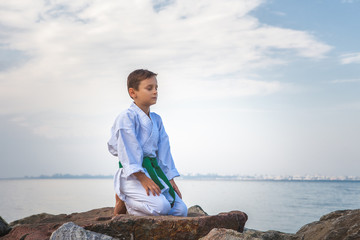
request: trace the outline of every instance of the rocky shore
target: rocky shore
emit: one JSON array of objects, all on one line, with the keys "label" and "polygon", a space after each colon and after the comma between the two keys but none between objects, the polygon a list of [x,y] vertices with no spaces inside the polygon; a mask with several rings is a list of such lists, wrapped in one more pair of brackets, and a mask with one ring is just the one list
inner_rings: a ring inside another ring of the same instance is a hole
[{"label": "rocky shore", "polygon": [[97,239],[101,240],[130,239],[132,240],[161,239],[197,239],[206,240],[210,239],[225,240],[249,239],[278,240],[315,240],[319,239],[336,240],[351,240],[360,239],[360,209],[356,210],[351,210],[335,211],[324,216],[318,221],[305,225],[295,234],[284,233],[272,230],[264,232],[244,228],[247,219],[247,215],[240,211],[233,211],[216,215],[210,216],[203,211],[200,206],[194,206],[189,209],[188,217],[175,217],[171,216],[149,217],[143,217],[124,215],[112,217],[113,208],[102,208],[80,213],[53,215],[44,213],[30,216],[7,224],[5,220],[0,217],[0,240],[18,239],[25,240],[35,240],[49,239],[53,240],[68,239]]}]

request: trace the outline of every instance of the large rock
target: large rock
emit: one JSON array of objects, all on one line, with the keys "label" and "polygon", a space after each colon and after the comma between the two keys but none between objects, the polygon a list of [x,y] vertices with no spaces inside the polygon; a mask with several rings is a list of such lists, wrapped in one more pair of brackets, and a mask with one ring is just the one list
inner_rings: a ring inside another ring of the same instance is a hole
[{"label": "large rock", "polygon": [[109,207],[107,208],[95,209],[87,212],[79,213],[54,215],[44,213],[30,216],[20,220],[15,221],[9,224],[14,228],[8,234],[1,238],[1,240],[25,239],[26,240],[48,240],[53,232],[57,229],[63,224],[67,222],[73,222],[81,226],[86,226],[84,225],[99,223],[99,222],[111,220],[113,212],[113,208]]},{"label": "large rock", "polygon": [[296,234],[297,238],[303,240],[318,240],[322,239],[331,240],[355,240],[360,239],[360,209],[355,210],[348,210],[336,211],[326,215],[320,218],[320,220],[306,225],[301,228]]},{"label": "large rock", "polygon": [[161,240],[170,239],[174,240],[179,239],[186,239],[188,240],[197,239],[209,233],[212,228],[224,228],[231,229],[242,232],[248,216],[244,213],[239,211],[232,211],[227,213],[222,213],[212,216],[190,217],[158,216],[160,217],[142,216],[143,217],[122,215],[116,217],[111,221],[85,226],[85,229],[101,233],[121,239],[135,239],[148,240],[146,239]]},{"label": "large rock", "polygon": [[0,237],[6,235],[11,229],[7,222],[0,216]]},{"label": "large rock", "polygon": [[10,224],[14,227],[8,234],[1,238],[1,240],[19,239],[32,240],[48,240],[53,232],[63,224],[68,222],[72,222],[88,230],[121,239],[145,239],[175,239],[197,239],[207,234],[212,228],[226,228],[238,231],[243,231],[247,216],[245,213],[238,211],[223,213],[213,216],[185,217],[163,216],[156,217],[152,216],[144,217],[124,215],[120,215],[112,218],[113,208],[102,208],[80,213],[75,213],[68,215],[64,214],[56,215],[44,214],[34,215]]},{"label": "large rock", "polygon": [[109,236],[98,233],[93,232],[86,230],[83,228],[77,225],[72,222],[70,222],[63,224],[63,225],[51,234],[50,240],[65,240],[63,239],[70,240],[118,240]]}]

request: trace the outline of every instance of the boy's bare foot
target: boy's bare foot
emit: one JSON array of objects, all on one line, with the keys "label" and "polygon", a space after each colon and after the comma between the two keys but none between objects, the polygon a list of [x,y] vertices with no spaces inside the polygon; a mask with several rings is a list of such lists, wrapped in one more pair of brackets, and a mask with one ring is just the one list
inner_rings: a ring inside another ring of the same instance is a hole
[{"label": "boy's bare foot", "polygon": [[126,214],[127,210],[126,212],[126,207],[124,202],[119,198],[117,194],[115,194],[116,203],[115,204],[114,212],[114,216],[121,214]]}]

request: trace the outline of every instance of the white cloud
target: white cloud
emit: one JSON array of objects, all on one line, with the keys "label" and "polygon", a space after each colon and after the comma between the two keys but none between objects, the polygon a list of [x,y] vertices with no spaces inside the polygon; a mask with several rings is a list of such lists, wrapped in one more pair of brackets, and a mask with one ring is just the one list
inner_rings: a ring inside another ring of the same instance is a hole
[{"label": "white cloud", "polygon": [[330,82],[335,84],[338,83],[355,83],[360,82],[360,79],[339,79],[337,80],[333,80]]},{"label": "white cloud", "polygon": [[[272,94],[287,88],[280,82],[249,78],[257,69],[287,63],[288,59],[276,54],[280,50],[289,55],[317,59],[324,57],[331,47],[319,41],[308,32],[263,25],[250,13],[264,2],[260,0],[194,1],[187,0],[170,2],[154,10],[151,0],[123,1],[50,1],[31,1],[31,4],[18,0],[0,4],[1,44],[6,44],[9,48],[24,52],[30,59],[26,64],[0,72],[0,114],[15,114],[23,116],[51,114],[56,113],[61,120],[63,115],[79,114],[79,123],[82,115],[85,120],[88,116],[106,115],[118,108],[119,103],[127,107],[129,100],[125,87],[125,80],[128,73],[136,68],[147,68],[159,73],[160,84],[164,90],[173,93],[172,98],[180,102],[184,98],[198,96],[191,90],[184,93],[177,89],[192,86],[202,89],[199,97],[210,98],[229,97]],[[67,134],[62,125],[64,121],[51,118],[46,124],[33,126],[35,132],[42,135],[57,136],[61,133]],[[54,134],[49,133],[52,127],[56,129]]]},{"label": "white cloud", "polygon": [[340,2],[345,3],[352,3],[359,2],[359,0],[343,0]]},{"label": "white cloud", "polygon": [[280,16],[286,16],[287,14],[283,12],[277,11],[276,11],[271,12],[275,15]]},{"label": "white cloud", "polygon": [[221,99],[227,98],[242,97],[256,95],[266,95],[275,93],[284,89],[287,85],[275,81],[271,82],[254,80],[244,79],[225,79],[221,81],[216,80],[212,81],[202,80],[187,84],[190,86],[186,92],[182,96],[188,100],[191,99],[201,99],[205,100],[212,99],[215,97]]},{"label": "white cloud", "polygon": [[360,52],[355,52],[357,53],[352,53],[344,54],[340,56],[341,59],[340,60],[342,64],[347,64],[356,63],[356,64],[360,63]]}]

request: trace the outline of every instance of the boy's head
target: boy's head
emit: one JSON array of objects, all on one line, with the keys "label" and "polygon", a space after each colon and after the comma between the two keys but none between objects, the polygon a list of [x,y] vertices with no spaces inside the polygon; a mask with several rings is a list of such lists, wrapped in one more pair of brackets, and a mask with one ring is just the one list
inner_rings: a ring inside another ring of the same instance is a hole
[{"label": "boy's head", "polygon": [[146,79],[150,78],[154,76],[155,76],[156,78],[157,74],[152,72],[148,70],[143,69],[139,69],[130,73],[127,80],[127,85],[128,91],[131,87],[132,88],[136,90],[140,90],[139,89],[140,82]]},{"label": "boy's head", "polygon": [[140,107],[144,107],[143,111],[149,111],[145,109],[151,106],[151,105],[156,104],[157,98],[157,92],[158,86],[156,76],[158,75],[148,70],[140,69],[136,70],[129,74],[127,83],[128,87],[128,92],[130,96],[134,101],[134,103]]}]

